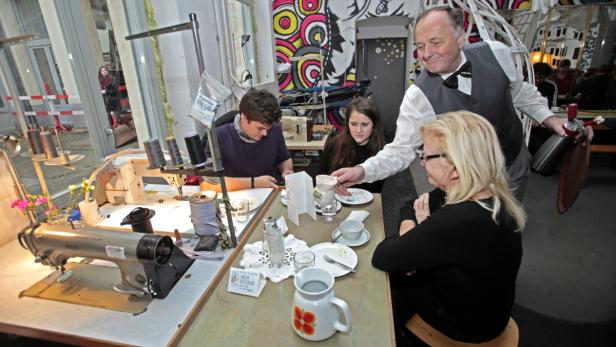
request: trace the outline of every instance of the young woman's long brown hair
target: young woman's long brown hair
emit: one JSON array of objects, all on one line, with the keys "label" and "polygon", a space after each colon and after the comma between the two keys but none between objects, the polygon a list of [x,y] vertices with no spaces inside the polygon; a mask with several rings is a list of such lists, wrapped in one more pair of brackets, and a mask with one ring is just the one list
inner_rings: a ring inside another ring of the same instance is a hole
[{"label": "young woman's long brown hair", "polygon": [[332,140],[335,140],[334,148],[336,149],[331,160],[331,171],[344,167],[354,165],[354,160],[356,156],[355,149],[356,142],[351,135],[349,124],[351,114],[355,111],[364,115],[371,119],[373,123],[373,129],[368,142],[366,145],[369,152],[373,155],[383,148],[385,144],[383,132],[383,128],[379,113],[377,108],[373,101],[369,99],[361,97],[357,97],[347,107],[345,118],[345,126],[342,132]]}]

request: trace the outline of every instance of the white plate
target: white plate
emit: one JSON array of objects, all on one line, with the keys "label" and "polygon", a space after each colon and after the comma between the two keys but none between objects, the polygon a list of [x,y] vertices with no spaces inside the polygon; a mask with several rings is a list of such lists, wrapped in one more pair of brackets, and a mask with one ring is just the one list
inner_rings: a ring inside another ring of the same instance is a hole
[{"label": "white plate", "polygon": [[344,196],[337,194],[335,196],[337,200],[345,204],[350,205],[358,205],[365,204],[373,200],[373,194],[366,190],[358,188],[348,188],[348,192],[352,194],[349,196]]},{"label": "white plate", "polygon": [[239,198],[232,201],[231,202],[231,206],[235,207],[238,200],[240,200],[244,199],[249,200],[249,212],[251,212],[255,210],[260,206],[260,200],[254,197],[247,197],[245,198]]},{"label": "white plate", "polygon": [[[336,240],[336,243],[338,243],[352,247],[355,247],[360,246],[368,242],[370,238],[370,233],[366,230],[364,229],[361,235],[358,239],[354,240],[348,240],[341,236]],[[333,231],[332,235],[332,239],[335,239],[340,233],[340,232],[339,228],[337,228]]]},{"label": "white plate", "polygon": [[321,268],[326,270],[332,274],[332,276],[337,277],[342,276],[350,272],[350,271],[336,264],[329,263],[323,259],[323,255],[327,254],[331,258],[336,260],[352,268],[356,267],[358,260],[356,253],[352,249],[345,245],[336,243],[326,242],[317,244],[311,247],[310,250],[315,253],[315,267]]}]

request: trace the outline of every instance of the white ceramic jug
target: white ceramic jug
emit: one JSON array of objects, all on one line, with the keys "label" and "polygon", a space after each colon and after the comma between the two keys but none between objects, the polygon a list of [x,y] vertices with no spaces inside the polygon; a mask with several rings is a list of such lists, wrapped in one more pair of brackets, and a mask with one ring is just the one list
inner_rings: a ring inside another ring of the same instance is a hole
[{"label": "white ceramic jug", "polygon": [[[334,283],[334,277],[327,271],[320,268],[310,267],[312,268],[304,268],[295,275],[294,283],[296,290],[294,295],[294,299],[291,316],[293,329],[300,337],[312,341],[318,341],[326,339],[334,335],[337,331],[348,332],[352,324],[350,310],[346,302],[336,297],[333,287]],[[339,311],[336,307],[338,307],[342,313],[346,324],[341,323]]]},{"label": "white ceramic jug", "polygon": [[335,195],[335,190],[337,183],[337,178],[333,176],[325,175],[316,175],[316,186],[314,192],[314,197],[320,206],[324,206],[325,205],[333,202]]}]

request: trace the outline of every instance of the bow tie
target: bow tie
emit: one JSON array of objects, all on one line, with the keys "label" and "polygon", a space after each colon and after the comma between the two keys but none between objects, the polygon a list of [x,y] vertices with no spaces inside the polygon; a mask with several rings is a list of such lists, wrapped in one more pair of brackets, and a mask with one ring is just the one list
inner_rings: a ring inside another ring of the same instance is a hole
[{"label": "bow tie", "polygon": [[[458,81],[457,76],[459,75],[466,78],[470,78],[472,75],[472,67],[470,61],[465,62],[459,69],[443,81],[443,86],[454,89],[458,89]],[[431,74],[432,77],[439,74]]]}]

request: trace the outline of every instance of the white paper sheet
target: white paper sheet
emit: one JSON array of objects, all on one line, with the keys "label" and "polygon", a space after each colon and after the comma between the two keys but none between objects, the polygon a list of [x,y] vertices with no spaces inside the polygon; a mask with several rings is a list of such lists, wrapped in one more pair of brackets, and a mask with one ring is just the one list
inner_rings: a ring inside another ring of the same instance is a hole
[{"label": "white paper sheet", "polygon": [[298,226],[299,226],[299,214],[307,213],[314,220],[316,220],[316,212],[314,204],[312,178],[304,172],[298,172],[286,176],[285,181],[288,197],[287,212],[288,210],[288,218]]}]

